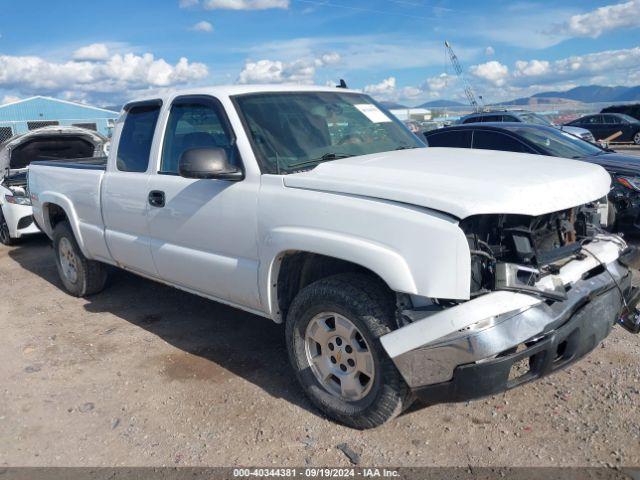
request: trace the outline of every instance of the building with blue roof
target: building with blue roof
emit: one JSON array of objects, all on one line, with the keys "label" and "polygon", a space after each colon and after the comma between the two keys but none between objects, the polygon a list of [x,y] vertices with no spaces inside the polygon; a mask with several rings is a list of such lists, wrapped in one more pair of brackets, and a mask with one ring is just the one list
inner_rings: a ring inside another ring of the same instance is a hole
[{"label": "building with blue roof", "polygon": [[5,104],[0,106],[0,143],[14,135],[22,133],[45,126],[57,125],[66,126],[72,125],[94,130],[110,138],[115,121],[119,115],[118,112],[79,103],[42,96],[36,96]]}]

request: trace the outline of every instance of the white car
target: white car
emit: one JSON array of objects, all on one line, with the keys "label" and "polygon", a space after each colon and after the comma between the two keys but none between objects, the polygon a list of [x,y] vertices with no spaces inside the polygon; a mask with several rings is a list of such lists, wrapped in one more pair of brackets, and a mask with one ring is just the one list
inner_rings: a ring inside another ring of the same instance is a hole
[{"label": "white car", "polygon": [[104,145],[108,142],[106,138],[94,131],[76,127],[49,126],[12,137],[0,145],[0,242],[6,245],[11,245],[24,236],[39,233],[39,229],[33,221],[31,201],[26,191],[27,180],[26,176],[29,165],[33,160],[60,159],[75,160],[85,157],[101,156],[105,154]]},{"label": "white car", "polygon": [[104,287],[109,264],[284,324],[292,371],[311,401],[333,419],[356,428],[373,428],[400,414],[416,395],[429,403],[467,400],[501,392],[555,371],[588,354],[620,320],[630,331],[638,331],[637,291],[631,287],[631,268],[638,256],[620,237],[601,232],[591,221],[597,214],[596,201],[609,193],[610,175],[598,165],[558,158],[484,150],[429,148],[367,95],[345,89],[281,86],[228,86],[174,92],[130,103],[116,124],[110,155],[105,164],[34,162],[28,182],[36,220],[52,240],[56,263],[64,289],[76,296],[94,295]]}]

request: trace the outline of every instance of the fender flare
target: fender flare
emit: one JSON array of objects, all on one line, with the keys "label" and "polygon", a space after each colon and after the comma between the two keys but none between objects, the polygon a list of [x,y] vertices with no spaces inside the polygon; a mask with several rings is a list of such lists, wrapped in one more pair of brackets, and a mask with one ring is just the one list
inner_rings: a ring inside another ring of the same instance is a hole
[{"label": "fender flare", "polygon": [[417,292],[416,284],[408,264],[400,254],[387,246],[364,239],[333,232],[301,227],[279,227],[269,232],[265,239],[265,246],[262,252],[259,273],[260,297],[265,308],[271,318],[278,323],[283,322],[279,309],[277,291],[277,280],[282,260],[288,252],[307,252],[335,258],[359,265],[375,273],[394,291],[412,294]]},{"label": "fender flare", "polygon": [[56,192],[46,191],[38,194],[38,201],[42,207],[41,207],[43,222],[43,226],[47,235],[52,238],[53,232],[53,228],[50,222],[49,215],[49,209],[50,205],[55,205],[62,209],[65,213],[75,237],[77,244],[85,257],[90,258],[85,248],[80,226],[80,222],[72,202],[65,196]]}]

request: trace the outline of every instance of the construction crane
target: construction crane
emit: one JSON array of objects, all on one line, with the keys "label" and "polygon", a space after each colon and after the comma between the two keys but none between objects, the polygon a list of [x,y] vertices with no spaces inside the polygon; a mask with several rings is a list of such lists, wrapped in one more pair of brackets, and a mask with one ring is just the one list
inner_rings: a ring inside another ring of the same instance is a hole
[{"label": "construction crane", "polygon": [[456,73],[462,82],[465,94],[471,106],[478,112],[482,111],[484,107],[482,103],[482,96],[477,100],[473,89],[465,77],[464,72],[456,54],[453,50],[449,42],[444,42],[446,51]]}]

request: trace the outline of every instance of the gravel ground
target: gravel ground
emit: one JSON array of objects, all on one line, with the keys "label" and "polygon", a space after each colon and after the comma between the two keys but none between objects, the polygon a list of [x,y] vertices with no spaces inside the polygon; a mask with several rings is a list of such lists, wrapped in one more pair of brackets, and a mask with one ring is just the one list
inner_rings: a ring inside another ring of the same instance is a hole
[{"label": "gravel ground", "polygon": [[374,431],[353,431],[330,422],[311,407],[292,378],[287,361],[282,328],[263,319],[116,270],[106,291],[87,300],[70,297],[61,290],[48,241],[38,236],[15,248],[0,248],[0,281],[4,288],[0,303],[0,329],[4,341],[0,353],[0,466],[147,466],[174,465],[349,466],[350,460],[338,445],[345,444],[360,457],[360,465],[395,466],[640,466],[640,339],[617,327],[603,345],[569,369],[502,395],[465,404],[415,408],[395,421]]}]

